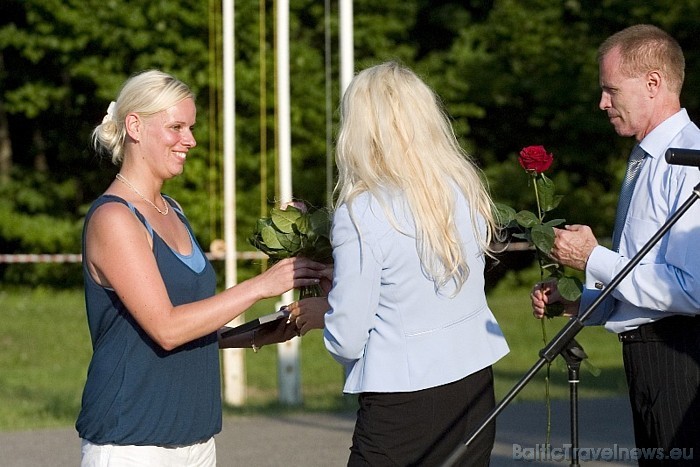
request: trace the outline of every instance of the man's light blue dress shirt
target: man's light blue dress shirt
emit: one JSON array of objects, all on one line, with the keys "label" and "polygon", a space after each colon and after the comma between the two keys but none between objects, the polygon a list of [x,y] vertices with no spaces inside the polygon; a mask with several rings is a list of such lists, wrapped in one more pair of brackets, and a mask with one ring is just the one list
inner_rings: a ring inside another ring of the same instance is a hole
[{"label": "man's light blue dress shirt", "polygon": [[[600,245],[594,249],[586,265],[586,283],[580,309],[585,310],[600,293],[595,284],[607,285],[689,197],[700,180],[700,170],[695,167],[669,165],[664,158],[667,148],[683,148],[700,149],[700,130],[689,118],[687,111],[683,109],[659,125],[639,143],[648,154],[640,172],[621,237],[619,254]],[[617,299],[611,316],[607,320],[602,316],[604,307],[600,304],[584,324],[604,324],[610,332],[620,333],[673,314],[693,315],[700,312],[700,202],[693,205],[641,261],[610,295]]]}]

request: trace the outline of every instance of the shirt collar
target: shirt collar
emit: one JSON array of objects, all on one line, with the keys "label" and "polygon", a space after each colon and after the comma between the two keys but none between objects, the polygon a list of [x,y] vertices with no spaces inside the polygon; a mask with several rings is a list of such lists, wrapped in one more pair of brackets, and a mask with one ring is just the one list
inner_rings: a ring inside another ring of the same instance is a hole
[{"label": "shirt collar", "polygon": [[670,141],[681,132],[684,127],[691,121],[685,108],[683,108],[675,114],[665,120],[655,128],[640,142],[640,146],[653,158],[663,157]]}]

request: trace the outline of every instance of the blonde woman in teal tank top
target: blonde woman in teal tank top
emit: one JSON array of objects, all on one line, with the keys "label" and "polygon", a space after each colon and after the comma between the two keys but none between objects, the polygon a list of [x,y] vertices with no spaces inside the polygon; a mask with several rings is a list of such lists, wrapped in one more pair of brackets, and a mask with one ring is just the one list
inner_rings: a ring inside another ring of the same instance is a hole
[{"label": "blonde woman in teal tank top", "polygon": [[83,262],[87,315],[93,350],[76,427],[82,440],[82,466],[125,465],[136,459],[140,465],[170,466],[189,458],[186,465],[212,466],[217,462],[213,437],[221,428],[221,409],[218,348],[259,346],[286,340],[298,334],[294,324],[282,324],[272,333],[222,338],[219,333],[227,324],[260,299],[277,296],[293,288],[315,284],[330,274],[327,266],[301,258],[283,260],[261,274],[217,294],[215,275],[178,204],[160,194],[164,182],[182,173],[196,141],[192,131],[197,116],[193,93],[184,83],[160,71],[146,71],[128,79],[100,125],[92,132],[96,151],[108,154],[119,169],[118,175],[86,215],[83,237]]}]

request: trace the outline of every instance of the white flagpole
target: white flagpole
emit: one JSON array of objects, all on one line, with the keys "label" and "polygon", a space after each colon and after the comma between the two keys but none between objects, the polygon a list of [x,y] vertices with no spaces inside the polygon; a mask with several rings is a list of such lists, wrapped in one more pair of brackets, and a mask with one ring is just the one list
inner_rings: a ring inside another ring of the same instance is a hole
[{"label": "white flagpole", "polygon": [[[234,0],[222,0],[223,24],[223,128],[224,146],[223,150],[224,182],[224,233],[226,250],[225,257],[225,284],[227,288],[234,286],[237,282],[236,220],[235,175],[235,63],[234,56]],[[245,349],[223,349],[222,353],[223,367],[223,398],[226,403],[237,406],[244,405],[246,397],[245,364]],[[245,320],[241,314],[229,324],[234,325],[240,324]]]},{"label": "white flagpole", "polygon": [[[277,65],[277,117],[279,172],[279,202],[284,203],[292,200],[291,145],[290,89],[289,70],[289,0],[277,0],[277,17],[276,21],[277,51],[276,61]],[[300,347],[299,338],[294,338],[278,345],[278,365],[279,397],[281,402],[290,405],[297,405],[301,403]],[[293,301],[293,292],[289,291],[282,296],[282,304],[287,304]]]},{"label": "white flagpole", "polygon": [[343,94],[352,79],[354,75],[354,55],[353,32],[353,4],[352,0],[339,0],[339,24],[340,22],[339,30],[340,38],[339,42],[340,54],[340,95],[342,100]]}]

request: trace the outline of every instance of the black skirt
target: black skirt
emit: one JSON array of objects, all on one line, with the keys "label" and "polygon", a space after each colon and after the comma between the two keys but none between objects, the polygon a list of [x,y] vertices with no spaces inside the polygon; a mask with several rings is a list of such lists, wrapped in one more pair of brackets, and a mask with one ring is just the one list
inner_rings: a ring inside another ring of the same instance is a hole
[{"label": "black skirt", "polygon": [[[492,371],[491,366],[450,384],[413,392],[393,393],[362,393],[359,397],[359,405],[348,467],[368,466],[436,466],[444,462],[466,439],[469,434],[477,429],[495,406]],[[495,439],[495,422],[493,422],[470,444],[459,466],[488,466]]]}]

